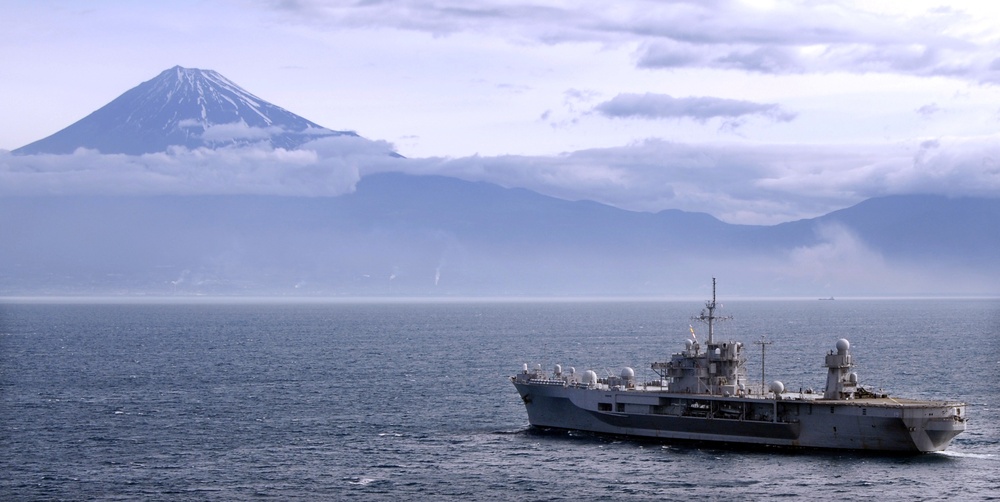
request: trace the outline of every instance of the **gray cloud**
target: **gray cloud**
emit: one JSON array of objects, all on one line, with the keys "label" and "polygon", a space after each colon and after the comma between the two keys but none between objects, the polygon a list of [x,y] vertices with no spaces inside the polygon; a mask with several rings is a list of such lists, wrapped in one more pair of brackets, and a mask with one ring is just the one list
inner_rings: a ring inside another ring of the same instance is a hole
[{"label": "gray cloud", "polygon": [[770,9],[757,9],[737,0],[718,0],[706,2],[666,2],[639,0],[612,3],[592,1],[558,4],[542,2],[513,3],[494,0],[475,2],[415,0],[392,2],[360,2],[346,5],[318,0],[280,2],[280,12],[293,22],[309,24],[324,29],[332,27],[384,27],[427,32],[440,35],[462,32],[488,33],[520,42],[556,43],[595,42],[606,44],[640,44],[636,65],[645,68],[699,67],[777,74],[844,72],[855,73],[883,72],[923,76],[946,76],[988,83],[1000,83],[1000,65],[996,61],[997,42],[965,27],[971,16],[957,9],[933,9],[909,17],[881,15],[858,8],[850,2],[780,2]]},{"label": "gray cloud", "polygon": [[716,118],[733,118],[751,115],[758,115],[780,121],[791,121],[796,115],[782,110],[779,105],[756,103],[748,101],[708,97],[675,98],[669,95],[648,93],[642,94],[631,94],[627,93],[618,95],[610,100],[597,105],[593,110],[608,117],[657,119],[668,118],[689,118],[700,121]]},{"label": "gray cloud", "polygon": [[[277,11],[288,16],[295,21],[309,24],[366,27],[380,26],[431,33],[438,36],[467,31],[481,32],[503,30],[500,26],[505,26],[509,35],[519,32],[532,33],[532,38],[539,37],[545,38],[545,26],[569,15],[579,15],[574,10],[546,5],[539,2],[514,3],[499,1],[467,2],[454,0],[450,1],[407,0],[387,2],[378,0],[372,1],[344,3],[321,0],[293,0],[274,3]],[[549,35],[561,38],[565,37],[561,28],[548,31]]]},{"label": "gray cloud", "polygon": [[931,104],[924,105],[916,109],[916,113],[926,118],[936,114],[942,110],[936,103],[929,103]]},{"label": "gray cloud", "polygon": [[637,52],[637,66],[650,69],[665,68],[694,67],[744,71],[767,74],[794,74],[844,72],[849,73],[890,73],[929,77],[941,76],[993,83],[1000,79],[1000,71],[991,67],[986,53],[995,48],[944,43],[936,47],[926,40],[915,39],[896,42],[875,43],[871,42],[827,43],[818,46],[802,44],[768,45],[741,43],[724,43],[700,45],[659,40],[646,43]]}]

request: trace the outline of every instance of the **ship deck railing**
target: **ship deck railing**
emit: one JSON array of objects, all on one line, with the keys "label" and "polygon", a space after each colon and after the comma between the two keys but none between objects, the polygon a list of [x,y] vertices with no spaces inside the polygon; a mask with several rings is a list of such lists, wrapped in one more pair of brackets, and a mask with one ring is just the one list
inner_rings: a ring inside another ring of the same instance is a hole
[{"label": "ship deck railing", "polygon": [[563,386],[567,386],[567,381],[561,379],[540,378],[530,379],[526,383],[540,385]]}]

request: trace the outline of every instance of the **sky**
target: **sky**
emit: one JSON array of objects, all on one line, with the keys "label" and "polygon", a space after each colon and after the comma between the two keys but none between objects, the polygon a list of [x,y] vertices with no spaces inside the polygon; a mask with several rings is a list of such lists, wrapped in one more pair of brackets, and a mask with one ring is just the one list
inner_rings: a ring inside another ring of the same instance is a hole
[{"label": "sky", "polygon": [[[266,185],[283,194],[337,195],[367,171],[391,169],[488,181],[570,199],[589,199],[636,211],[675,209],[706,212],[730,223],[770,224],[817,216],[878,196],[911,192],[1000,198],[1000,6],[990,2],[709,0],[691,1],[402,1],[240,0],[155,2],[15,0],[4,2],[0,19],[0,149],[12,150],[64,128],[142,82],[175,65],[215,70],[259,97],[330,129],[355,131],[365,138],[386,144],[407,158],[390,162],[350,160],[357,173],[337,174],[326,193],[306,178],[327,162],[342,168],[345,160],[327,145],[313,153],[237,152],[228,167],[257,173],[276,158],[292,158],[297,170],[254,179],[252,191]],[[207,156],[183,152],[174,159],[111,159],[123,166],[157,162],[200,177],[163,188],[227,182],[227,177],[206,175]],[[56,158],[43,189],[64,193],[89,182]],[[8,153],[0,150],[0,194],[32,189],[10,173],[25,169]],[[106,162],[89,154],[89,166]]]}]

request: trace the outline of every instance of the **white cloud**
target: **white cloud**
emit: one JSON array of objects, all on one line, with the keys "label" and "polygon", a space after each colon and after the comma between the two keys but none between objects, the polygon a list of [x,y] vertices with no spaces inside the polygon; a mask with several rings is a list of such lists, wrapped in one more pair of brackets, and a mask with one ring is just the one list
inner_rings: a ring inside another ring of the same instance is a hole
[{"label": "white cloud", "polygon": [[[855,294],[883,294],[887,291],[928,291],[961,294],[971,290],[990,291],[988,282],[966,270],[956,269],[925,262],[908,263],[895,260],[890,263],[856,234],[842,225],[832,223],[816,226],[816,243],[791,249],[777,261],[770,262],[765,258],[753,265],[760,278],[760,285],[772,281],[775,285],[814,284],[815,290],[835,294],[850,290]],[[735,277],[745,271],[734,271]],[[948,277],[950,281],[942,282],[942,277]]]},{"label": "white cloud", "polygon": [[837,224],[830,224],[817,227],[818,244],[796,248],[789,252],[788,263],[782,267],[785,274],[801,278],[809,278],[815,282],[826,283],[834,281],[857,284],[870,284],[872,280],[883,280],[882,276],[888,268],[881,255],[871,250],[863,241],[847,228]]},{"label": "white cloud", "polygon": [[92,150],[80,149],[69,155],[13,155],[8,152],[0,152],[0,195],[83,194],[151,195],[156,194],[256,194],[298,196],[334,196],[350,192],[360,178],[360,166],[371,167],[398,161],[389,156],[390,145],[348,136],[320,138],[309,143],[309,148],[290,150],[256,145],[215,149],[173,147],[166,152],[136,156],[100,153]]},{"label": "white cloud", "polygon": [[264,140],[276,135],[281,134],[285,132],[283,128],[276,126],[264,127],[250,127],[242,120],[225,124],[213,124],[208,126],[201,135],[202,139],[208,142],[224,143],[236,140]]}]

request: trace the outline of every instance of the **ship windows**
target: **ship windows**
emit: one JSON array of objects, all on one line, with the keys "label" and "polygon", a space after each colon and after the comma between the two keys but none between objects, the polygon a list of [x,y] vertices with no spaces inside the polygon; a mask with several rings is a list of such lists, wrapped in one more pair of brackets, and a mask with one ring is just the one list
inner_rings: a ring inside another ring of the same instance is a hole
[{"label": "ship windows", "polygon": [[617,407],[616,411],[622,413],[626,412],[625,411],[625,404],[623,403],[617,403],[616,407]]},{"label": "ship windows", "polygon": [[598,403],[598,411],[605,411],[610,412],[612,409],[611,403]]}]

